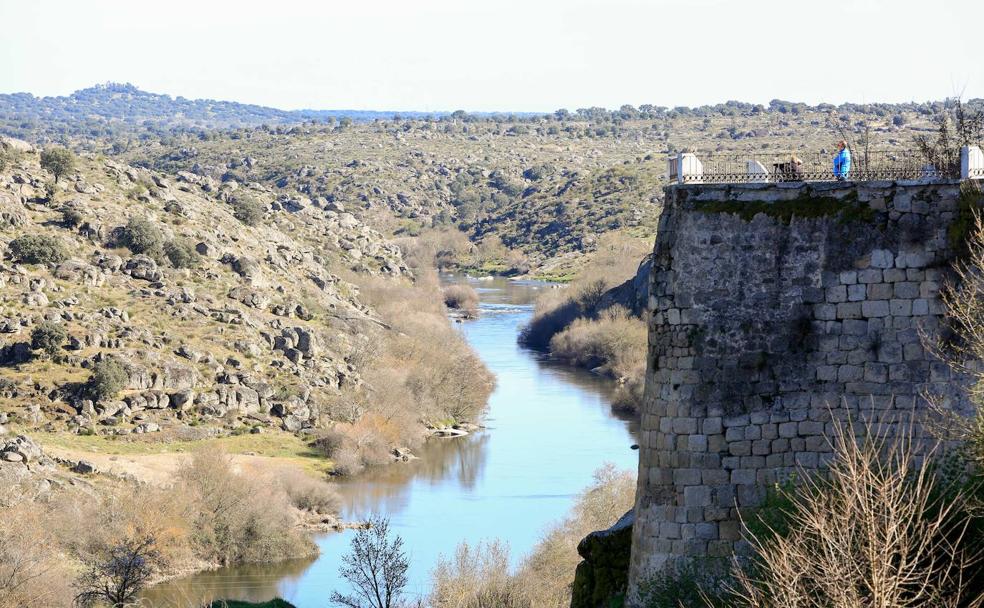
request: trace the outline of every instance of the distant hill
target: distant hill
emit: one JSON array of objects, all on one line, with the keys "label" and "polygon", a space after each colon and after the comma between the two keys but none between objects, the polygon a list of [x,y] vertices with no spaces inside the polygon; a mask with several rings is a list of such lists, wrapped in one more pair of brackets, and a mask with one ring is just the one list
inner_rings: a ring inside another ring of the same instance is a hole
[{"label": "distant hill", "polygon": [[195,100],[143,91],[131,84],[108,83],[80,90],[68,96],[36,97],[29,93],[0,94],[0,133],[30,141],[59,140],[82,137],[99,138],[146,132],[160,134],[171,131],[257,126],[262,124],[279,125],[310,121],[329,122],[345,118],[361,122],[398,117],[414,118],[443,115],[439,113],[348,110],[306,110],[288,111],[257,105],[215,100]]}]

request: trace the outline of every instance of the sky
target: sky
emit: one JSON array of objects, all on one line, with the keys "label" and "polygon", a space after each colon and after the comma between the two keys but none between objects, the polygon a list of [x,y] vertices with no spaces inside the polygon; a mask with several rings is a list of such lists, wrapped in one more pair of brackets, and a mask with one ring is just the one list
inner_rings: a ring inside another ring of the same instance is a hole
[{"label": "sky", "polygon": [[128,82],[151,92],[261,104],[286,109],[536,111],[649,104],[668,106],[713,104],[733,99],[765,104],[773,98],[810,103],[927,101],[953,96],[984,97],[984,0],[744,0],[351,0],[347,1],[253,0],[0,0],[0,93],[29,92],[39,96],[62,95],[103,82]]}]

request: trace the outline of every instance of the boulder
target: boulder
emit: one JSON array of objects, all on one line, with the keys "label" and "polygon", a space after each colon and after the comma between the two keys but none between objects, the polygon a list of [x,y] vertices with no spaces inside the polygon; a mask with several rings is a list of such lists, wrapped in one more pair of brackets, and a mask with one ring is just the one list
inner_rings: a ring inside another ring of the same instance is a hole
[{"label": "boulder", "polygon": [[157,282],[163,279],[163,274],[159,269],[156,262],[151,258],[145,255],[140,254],[132,257],[127,260],[123,271],[136,279],[145,280],[151,282]]},{"label": "boulder", "polygon": [[612,600],[624,593],[627,586],[633,524],[635,520],[634,510],[630,510],[608,529],[591,533],[578,544],[577,551],[584,560],[577,566],[572,591],[571,608],[597,608],[611,605]]}]

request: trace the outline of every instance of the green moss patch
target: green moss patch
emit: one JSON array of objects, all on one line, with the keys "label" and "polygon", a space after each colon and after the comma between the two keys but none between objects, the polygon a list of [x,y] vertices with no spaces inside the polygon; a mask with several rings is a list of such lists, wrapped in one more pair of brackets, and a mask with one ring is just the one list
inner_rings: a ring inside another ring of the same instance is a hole
[{"label": "green moss patch", "polygon": [[875,216],[873,210],[866,204],[858,203],[856,195],[851,194],[843,198],[802,196],[788,201],[699,201],[694,203],[694,208],[701,213],[717,213],[734,214],[746,221],[750,221],[759,213],[778,220],[785,224],[789,224],[793,217],[803,218],[840,217],[841,222],[873,221]]}]

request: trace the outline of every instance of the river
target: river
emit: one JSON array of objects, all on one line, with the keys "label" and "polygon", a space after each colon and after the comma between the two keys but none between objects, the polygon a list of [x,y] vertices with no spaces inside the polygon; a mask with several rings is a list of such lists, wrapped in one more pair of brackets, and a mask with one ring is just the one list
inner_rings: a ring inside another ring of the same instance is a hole
[{"label": "river", "polygon": [[[579,491],[591,482],[593,472],[606,462],[634,471],[638,454],[632,450],[634,424],[613,414],[610,405],[612,383],[587,372],[548,361],[542,354],[517,346],[517,333],[532,314],[532,304],[538,292],[551,286],[536,282],[468,279],[481,297],[480,317],[458,325],[471,345],[497,378],[497,387],[491,397],[484,430],[462,438],[432,439],[418,452],[419,460],[384,467],[337,484],[343,501],[343,519],[357,521],[373,513],[390,518],[391,529],[403,537],[412,565],[409,573],[411,597],[426,595],[431,570],[441,554],[450,555],[461,540],[475,542],[499,538],[509,543],[514,564],[535,545],[545,530],[564,516]],[[152,589],[147,598],[155,606],[197,607],[202,597],[262,601],[280,596],[301,608],[326,608],[331,590],[347,588],[337,575],[338,566],[354,532],[327,534],[316,539],[322,552],[318,559],[225,568],[172,581]]]}]

